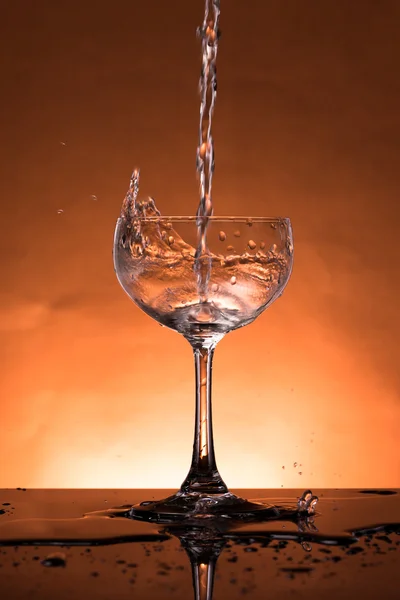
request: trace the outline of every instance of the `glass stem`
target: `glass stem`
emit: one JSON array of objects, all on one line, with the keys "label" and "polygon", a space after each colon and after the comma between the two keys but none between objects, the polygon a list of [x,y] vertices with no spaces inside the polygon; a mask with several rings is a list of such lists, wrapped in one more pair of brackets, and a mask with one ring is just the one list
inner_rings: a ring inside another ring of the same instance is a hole
[{"label": "glass stem", "polygon": [[211,396],[212,372],[212,364],[215,345],[208,347],[193,347],[196,381],[196,405],[195,428],[192,462],[189,472],[181,487],[181,492],[187,493],[194,492],[208,494],[217,494],[226,493],[228,490],[219,473],[216,464],[214,450],[212,423]]},{"label": "glass stem", "polygon": [[214,575],[216,558],[206,563],[191,562],[193,583],[195,595],[195,600],[212,600],[213,592]]}]

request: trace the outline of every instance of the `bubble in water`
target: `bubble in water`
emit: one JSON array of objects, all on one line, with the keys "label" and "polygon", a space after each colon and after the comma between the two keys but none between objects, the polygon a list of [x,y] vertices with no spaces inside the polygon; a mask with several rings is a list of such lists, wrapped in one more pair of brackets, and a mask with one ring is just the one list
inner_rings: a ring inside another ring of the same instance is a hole
[{"label": "bubble in water", "polygon": [[232,245],[228,245],[230,246],[227,246],[227,251],[234,251],[234,247]]},{"label": "bubble in water", "polygon": [[253,222],[251,218],[248,218],[246,221],[246,223],[250,228],[253,224]]},{"label": "bubble in water", "polygon": [[234,236],[238,238],[239,238],[241,234],[239,230],[237,230],[234,232]]},{"label": "bubble in water", "polygon": [[58,209],[57,212],[57,214],[61,214],[65,212],[64,211],[63,209]]},{"label": "bubble in water", "polygon": [[248,247],[252,250],[254,250],[256,248],[256,244],[253,240],[249,240],[248,243]]},{"label": "bubble in water", "polygon": [[302,548],[307,552],[311,552],[312,551],[312,547],[310,543],[308,542],[304,542],[304,540],[301,544]]},{"label": "bubble in water", "polygon": [[293,465],[294,468],[298,467],[297,466],[297,462],[294,462]]},{"label": "bubble in water", "polygon": [[270,249],[270,253],[271,252],[275,254],[277,250],[277,245],[275,244],[273,244]]},{"label": "bubble in water", "polygon": [[276,223],[271,223],[271,225],[270,225],[272,229],[276,230],[277,228],[277,227]]},{"label": "bubble in water", "polygon": [[46,567],[65,567],[67,563],[65,554],[61,553],[52,553],[47,556],[42,562],[41,560],[41,564]]},{"label": "bubble in water", "polygon": [[222,241],[222,242],[226,240],[226,233],[224,231],[220,231],[219,234],[219,240]]},{"label": "bubble in water", "polygon": [[96,195],[92,194],[91,197],[92,200],[97,201],[98,199]]},{"label": "bubble in water", "polygon": [[300,475],[302,475],[302,472],[300,471],[297,473]]},{"label": "bubble in water", "polygon": [[294,251],[293,245],[290,239],[288,239],[286,245],[287,251],[290,257],[293,253],[293,249]]},{"label": "bubble in water", "polygon": [[174,244],[174,240],[175,241],[173,236],[169,236],[168,238],[168,242],[170,246]]},{"label": "bubble in water", "polygon": [[212,284],[211,288],[212,292],[217,292],[219,288],[218,284],[214,284],[216,283]]},{"label": "bubble in water", "polygon": [[230,280],[231,285],[235,285],[236,283],[236,277],[234,276],[232,276]]},{"label": "bubble in water", "polygon": [[265,249],[266,245],[265,242],[261,242],[260,244],[260,248],[263,249]]},{"label": "bubble in water", "polygon": [[161,233],[161,237],[163,241],[164,240],[167,238],[167,233],[164,229]]}]

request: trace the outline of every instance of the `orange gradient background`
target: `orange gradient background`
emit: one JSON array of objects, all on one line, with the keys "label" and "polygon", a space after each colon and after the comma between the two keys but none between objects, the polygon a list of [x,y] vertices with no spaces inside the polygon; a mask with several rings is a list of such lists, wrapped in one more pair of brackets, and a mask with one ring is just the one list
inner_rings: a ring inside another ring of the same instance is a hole
[{"label": "orange gradient background", "polygon": [[[163,214],[194,214],[199,201],[195,169],[199,100],[200,45],[194,31],[202,21],[203,3],[180,0],[126,1],[14,0],[3,7],[1,22],[1,232],[0,345],[1,363],[0,428],[0,487],[175,487],[181,484],[189,466],[193,432],[194,394],[192,357],[188,343],[174,332],[161,328],[132,304],[117,283],[112,263],[113,230],[133,167],[141,166],[141,194],[154,196]],[[400,487],[399,308],[400,163],[399,2],[260,0],[246,3],[222,0],[221,37],[218,59],[219,90],[214,121],[216,160],[214,195],[215,214],[291,216],[295,238],[295,263],[292,278],[282,298],[253,324],[226,337],[216,351],[214,374],[214,420],[218,466],[231,487]]]}]

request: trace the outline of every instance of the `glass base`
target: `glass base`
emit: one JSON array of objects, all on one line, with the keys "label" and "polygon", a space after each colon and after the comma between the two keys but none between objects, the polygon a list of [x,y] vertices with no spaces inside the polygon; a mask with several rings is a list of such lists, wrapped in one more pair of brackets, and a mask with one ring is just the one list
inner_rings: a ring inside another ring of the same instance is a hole
[{"label": "glass base", "polygon": [[159,523],[198,522],[203,519],[229,519],[241,521],[261,521],[287,519],[291,520],[300,517],[302,512],[298,507],[280,506],[275,506],[257,500],[246,500],[229,492],[222,494],[207,494],[195,492],[180,492],[159,501],[145,501],[133,506],[129,511],[128,517],[139,520]]}]

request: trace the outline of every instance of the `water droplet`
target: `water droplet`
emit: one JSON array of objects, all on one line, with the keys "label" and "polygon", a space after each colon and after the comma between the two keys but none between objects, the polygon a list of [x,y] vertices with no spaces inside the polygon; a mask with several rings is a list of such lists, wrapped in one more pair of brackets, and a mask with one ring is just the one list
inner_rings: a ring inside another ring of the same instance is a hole
[{"label": "water droplet", "polygon": [[213,293],[214,291],[214,293],[218,291],[219,287],[218,284],[214,284],[216,283],[212,284],[211,289]]},{"label": "water droplet", "polygon": [[98,199],[96,195],[92,194],[91,197],[92,200],[97,201]]},{"label": "water droplet", "polygon": [[65,146],[66,146],[66,142],[62,141],[60,141],[60,145]]},{"label": "water droplet", "polygon": [[43,566],[48,567],[65,567],[67,563],[65,554],[61,553],[52,553],[47,556],[41,563]]},{"label": "water droplet", "polygon": [[294,468],[298,467],[297,466],[297,462],[294,462],[293,465]]},{"label": "water droplet", "polygon": [[222,242],[226,240],[226,233],[224,231],[220,231],[219,234],[219,240],[222,241]]},{"label": "water droplet", "polygon": [[286,243],[286,244],[287,251],[289,255],[290,257],[293,253],[294,248],[293,247],[292,241],[289,238]]},{"label": "water droplet", "polygon": [[175,241],[173,236],[169,236],[168,239],[168,243],[170,246],[174,244]]},{"label": "water droplet", "polygon": [[248,243],[248,247],[252,250],[254,250],[256,248],[256,244],[253,240],[249,240]]},{"label": "water droplet", "polygon": [[270,247],[270,252],[274,253],[275,254],[277,250],[277,246],[276,244],[272,244],[271,249]]},{"label": "water droplet", "polygon": [[239,230],[237,230],[234,232],[234,236],[238,238],[239,238],[241,234]]},{"label": "water droplet", "polygon": [[297,473],[300,475],[302,475],[302,472],[300,471]]},{"label": "water droplet", "polygon": [[228,245],[230,246],[227,246],[227,251],[234,251],[234,247],[232,245]]},{"label": "water droplet", "polygon": [[57,214],[61,214],[65,212],[64,211],[63,209],[58,209],[57,212]]},{"label": "water droplet", "polygon": [[282,469],[285,469],[285,466],[282,466]]},{"label": "water droplet", "polygon": [[236,277],[234,276],[232,276],[230,280],[231,285],[235,285],[236,283]]},{"label": "water droplet", "polygon": [[277,228],[277,227],[276,223],[271,223],[271,229],[276,230]]},{"label": "water droplet", "polygon": [[307,552],[311,552],[312,551],[312,547],[310,543],[306,542],[303,541],[301,544],[302,548]]},{"label": "water droplet", "polygon": [[260,244],[260,248],[263,249],[265,249],[266,245],[265,242],[261,242]]}]

